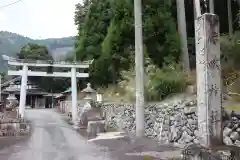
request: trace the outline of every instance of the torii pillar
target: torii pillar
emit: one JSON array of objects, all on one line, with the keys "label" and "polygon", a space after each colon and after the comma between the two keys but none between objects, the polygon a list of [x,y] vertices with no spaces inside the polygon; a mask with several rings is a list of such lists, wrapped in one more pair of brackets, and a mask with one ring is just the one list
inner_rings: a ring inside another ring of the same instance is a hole
[{"label": "torii pillar", "polygon": [[72,101],[72,122],[74,123],[74,127],[77,128],[78,128],[78,121],[77,123],[78,119],[77,104],[77,86],[76,73],[76,69],[77,68],[73,67],[71,69],[71,87],[72,93],[71,91]]},{"label": "torii pillar", "polygon": [[20,97],[19,112],[21,118],[24,119],[25,108],[26,102],[26,93],[27,87],[28,71],[28,67],[25,63],[25,65],[23,65],[21,78],[21,82]]},{"label": "torii pillar", "polygon": [[217,15],[209,13],[206,13],[198,17],[195,30],[196,48],[196,61],[197,83],[197,94],[198,116],[198,128],[200,132],[200,143],[206,147],[210,147],[218,143],[222,143],[222,102],[221,79],[220,51],[219,32],[219,19]]}]

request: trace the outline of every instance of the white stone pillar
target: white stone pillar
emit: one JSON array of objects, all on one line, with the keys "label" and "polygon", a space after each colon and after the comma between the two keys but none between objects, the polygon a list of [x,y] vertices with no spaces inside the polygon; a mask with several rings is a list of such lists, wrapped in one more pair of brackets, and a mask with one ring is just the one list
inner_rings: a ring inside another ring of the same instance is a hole
[{"label": "white stone pillar", "polygon": [[77,121],[77,88],[76,73],[76,68],[74,67],[72,68],[71,69],[71,87],[72,93],[71,91],[72,99],[72,119],[73,123],[76,123]]},{"label": "white stone pillar", "polygon": [[218,17],[214,14],[207,13],[197,18],[195,33],[196,37],[196,54],[197,84],[198,118],[198,128],[200,132],[200,142],[205,146],[210,146],[216,143],[222,143],[222,114],[221,110],[222,106],[221,95],[221,77],[220,54],[219,31],[219,21]]},{"label": "white stone pillar", "polygon": [[28,67],[27,65],[23,65],[22,72],[21,82],[20,97],[19,113],[22,119],[23,118],[24,118],[25,109],[26,99],[27,82],[28,77],[27,73],[28,75]]}]

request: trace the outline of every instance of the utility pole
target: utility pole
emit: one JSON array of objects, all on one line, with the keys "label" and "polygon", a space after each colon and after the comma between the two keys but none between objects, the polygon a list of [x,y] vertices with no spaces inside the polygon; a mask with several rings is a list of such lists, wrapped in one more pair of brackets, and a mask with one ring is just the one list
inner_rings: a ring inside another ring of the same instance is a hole
[{"label": "utility pole", "polygon": [[233,24],[232,19],[232,8],[231,3],[232,5],[231,1],[233,0],[227,0],[228,15],[228,19],[229,31],[229,38],[232,39],[233,37],[233,29],[232,22]]},{"label": "utility pole", "polygon": [[214,0],[209,0],[209,11],[210,13],[214,13]]},{"label": "utility pole", "polygon": [[136,136],[138,137],[142,137],[145,135],[144,124],[144,78],[144,63],[143,46],[142,27],[142,1],[140,0],[134,0],[134,7],[135,27],[135,69],[136,75],[135,79],[136,83]]},{"label": "utility pole", "polygon": [[184,69],[188,74],[190,71],[189,57],[188,50],[187,33],[186,29],[186,25],[185,10],[185,0],[178,0],[176,1],[177,5],[177,12],[178,26],[178,30],[180,35],[181,43],[181,48],[182,52],[181,54],[183,66]]},{"label": "utility pole", "polygon": [[2,96],[1,98],[2,94],[1,92],[3,91],[1,89],[2,85],[1,87],[2,83],[2,76],[0,74],[0,103],[2,100]]},{"label": "utility pole", "polygon": [[201,12],[200,1],[198,0],[194,0],[194,4],[195,14],[196,21],[198,17],[201,16]]}]

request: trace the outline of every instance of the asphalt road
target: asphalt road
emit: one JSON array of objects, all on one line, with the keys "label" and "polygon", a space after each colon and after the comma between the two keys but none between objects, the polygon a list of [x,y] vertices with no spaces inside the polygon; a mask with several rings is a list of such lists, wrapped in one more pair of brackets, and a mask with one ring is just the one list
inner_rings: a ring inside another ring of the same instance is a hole
[{"label": "asphalt road", "polygon": [[0,159],[3,160],[88,160],[115,160],[111,158],[106,148],[98,146],[92,143],[89,143],[82,137],[70,126],[66,122],[62,120],[60,115],[53,110],[49,109],[35,109],[33,110],[26,110],[26,118],[32,121],[33,127],[33,132],[31,136],[28,141],[22,142],[9,147],[2,150],[0,150]]}]

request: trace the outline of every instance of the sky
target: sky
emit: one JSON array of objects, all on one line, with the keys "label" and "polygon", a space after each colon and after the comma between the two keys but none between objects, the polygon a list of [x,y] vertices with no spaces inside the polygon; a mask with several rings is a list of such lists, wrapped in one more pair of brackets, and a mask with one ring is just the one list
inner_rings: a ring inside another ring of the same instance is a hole
[{"label": "sky", "polygon": [[74,21],[73,17],[74,17],[75,4],[81,2],[81,0],[23,0],[20,2],[15,4],[8,7],[2,8],[1,7],[10,3],[17,1],[18,0],[0,0],[0,29],[1,30],[7,31],[20,34],[34,39],[57,38],[65,37],[70,36],[74,36],[78,33],[75,24],[74,26]]}]

